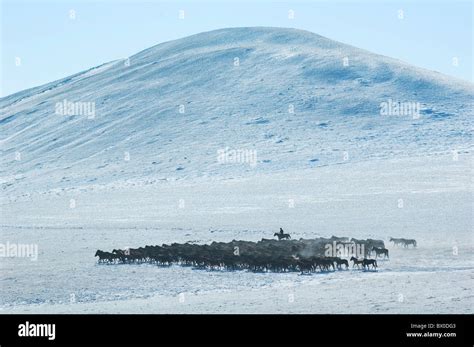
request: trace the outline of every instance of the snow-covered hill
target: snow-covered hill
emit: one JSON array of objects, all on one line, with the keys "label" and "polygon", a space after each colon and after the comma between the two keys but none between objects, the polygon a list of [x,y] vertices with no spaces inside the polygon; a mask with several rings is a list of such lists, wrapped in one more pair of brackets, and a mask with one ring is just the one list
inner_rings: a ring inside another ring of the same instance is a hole
[{"label": "snow-covered hill", "polygon": [[[431,153],[469,150],[471,143],[473,86],[468,83],[324,38],[313,33],[292,29],[255,27],[224,29],[199,34],[154,46],[125,60],[115,61],[42,86],[1,98],[0,135],[2,190],[9,197],[26,193],[123,182],[149,182],[208,176],[225,178],[308,168],[367,159],[425,155]],[[396,102],[420,103],[420,115],[381,115],[381,103]],[[256,166],[245,163],[224,165],[218,159],[218,151],[256,151]],[[72,102],[94,103],[95,116],[57,114],[57,103]]]}]

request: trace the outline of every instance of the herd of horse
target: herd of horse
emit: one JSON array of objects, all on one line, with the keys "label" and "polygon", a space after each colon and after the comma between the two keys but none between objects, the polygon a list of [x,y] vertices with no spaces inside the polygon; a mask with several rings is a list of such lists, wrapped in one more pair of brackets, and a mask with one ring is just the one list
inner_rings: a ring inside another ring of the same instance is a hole
[{"label": "herd of horse", "polygon": [[[249,241],[214,242],[210,244],[178,243],[123,249],[114,249],[110,252],[98,250],[95,254],[100,264],[120,264],[149,263],[164,266],[175,264],[192,267],[196,269],[220,270],[247,270],[257,272],[283,272],[298,271],[302,273],[324,272],[349,269],[349,262],[353,262],[352,267],[366,270],[377,270],[377,258],[382,257],[389,259],[389,253],[382,240],[357,240],[333,236],[329,238],[286,240],[263,239],[257,242]],[[336,256],[329,256],[325,255],[326,245],[331,243],[342,244],[349,243],[363,245],[366,250],[362,258],[352,256],[349,260]],[[390,239],[396,245],[412,244],[416,247],[416,241],[403,239]],[[373,254],[375,255],[375,259],[368,258]],[[403,240],[407,242],[398,241]]]}]

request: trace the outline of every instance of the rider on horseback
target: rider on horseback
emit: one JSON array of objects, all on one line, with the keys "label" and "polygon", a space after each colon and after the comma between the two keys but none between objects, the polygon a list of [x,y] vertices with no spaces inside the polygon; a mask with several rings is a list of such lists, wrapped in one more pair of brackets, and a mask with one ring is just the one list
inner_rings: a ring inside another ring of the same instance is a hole
[{"label": "rider on horseback", "polygon": [[278,237],[278,240],[284,239],[288,240],[292,238],[291,237],[289,234],[285,234],[282,228],[281,227],[279,233],[273,233],[275,234],[273,235]]}]

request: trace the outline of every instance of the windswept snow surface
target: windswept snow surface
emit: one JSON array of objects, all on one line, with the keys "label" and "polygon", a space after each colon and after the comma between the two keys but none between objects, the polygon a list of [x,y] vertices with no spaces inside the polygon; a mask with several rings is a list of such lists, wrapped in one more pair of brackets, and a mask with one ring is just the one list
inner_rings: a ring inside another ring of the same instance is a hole
[{"label": "windswept snow surface", "polygon": [[[0,99],[1,243],[38,244],[38,261],[18,257],[0,258],[0,310],[5,313],[102,312],[166,313],[170,312],[269,313],[473,313],[474,301],[472,154],[473,85],[300,30],[258,27],[222,29],[160,44],[130,57]],[[93,256],[96,250],[190,241],[201,242],[269,239],[280,226],[297,238],[340,236],[388,239],[392,237],[416,238],[418,249],[390,248],[390,261],[380,261],[379,272],[345,271],[314,275],[205,271],[175,266],[165,268],[149,265],[98,266]],[[64,101],[94,103],[96,116],[55,114],[56,104]],[[420,114],[381,115],[381,104],[388,101],[420,104]],[[222,162],[217,154],[221,151],[252,151],[256,162]]]}]

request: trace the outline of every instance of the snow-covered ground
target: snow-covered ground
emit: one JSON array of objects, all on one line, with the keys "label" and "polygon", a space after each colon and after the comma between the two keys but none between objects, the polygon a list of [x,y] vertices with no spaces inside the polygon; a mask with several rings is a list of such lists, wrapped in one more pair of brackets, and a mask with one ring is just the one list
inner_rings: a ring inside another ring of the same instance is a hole
[{"label": "snow-covered ground", "polygon": [[[38,244],[38,259],[0,258],[0,313],[103,312],[170,313],[248,313],[473,313],[473,275],[472,105],[473,85],[298,30],[270,28],[240,28],[214,31],[155,46],[123,61],[112,62],[85,72],[0,99],[1,157],[0,244]],[[346,271],[312,275],[191,270],[187,267],[160,267],[152,265],[97,265],[94,251],[177,242],[209,243],[213,241],[269,239],[281,226],[295,238],[340,236],[387,239],[393,236],[417,239],[417,249],[390,248],[390,260],[381,260],[378,272]],[[94,120],[82,115],[68,116],[55,114],[55,104],[64,100],[96,103]],[[420,115],[380,115],[380,104],[389,100],[421,103]],[[255,163],[219,161],[218,152],[225,149],[255,151]]]},{"label": "snow-covered ground", "polygon": [[[3,312],[245,312],[355,313],[440,312],[472,313],[474,298],[472,287],[474,273],[470,179],[470,156],[461,156],[455,162],[450,155],[400,160],[383,160],[336,166],[247,179],[186,183],[164,183],[145,186],[39,196],[31,201],[3,205],[2,239],[20,243],[38,243],[39,250],[38,261],[23,258],[9,258],[2,260],[1,305]],[[236,239],[255,240],[270,236],[280,226],[297,238],[339,235],[361,238],[413,237],[419,242],[416,249],[390,248],[390,261],[380,261],[378,273],[353,270],[311,275],[268,273],[205,271],[176,266],[165,268],[152,265],[96,265],[95,250],[189,241],[203,243]],[[70,208],[69,197],[76,199],[76,208]],[[184,200],[184,207],[179,205],[180,198]]]}]

